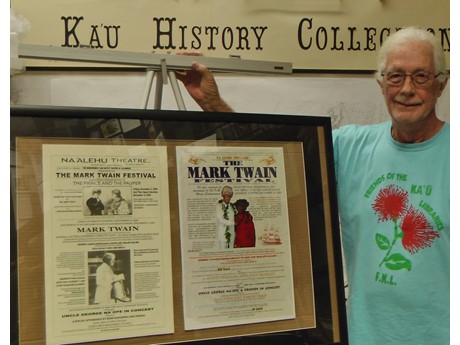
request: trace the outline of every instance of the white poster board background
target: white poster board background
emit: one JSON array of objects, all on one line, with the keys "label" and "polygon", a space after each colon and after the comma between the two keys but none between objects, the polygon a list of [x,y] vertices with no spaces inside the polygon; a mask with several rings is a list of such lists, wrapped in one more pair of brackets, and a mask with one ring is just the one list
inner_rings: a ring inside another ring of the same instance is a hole
[{"label": "white poster board background", "polygon": [[[389,119],[384,101],[377,83],[372,75],[295,74],[290,76],[248,76],[224,74],[217,74],[216,78],[222,97],[238,112],[276,114],[331,116],[333,128],[352,123],[361,124],[377,123]],[[142,97],[147,75],[142,72],[44,72],[36,71],[16,75],[11,78],[11,100],[13,104],[30,105],[41,105],[130,108],[142,108]],[[450,121],[450,89],[449,84],[438,102],[437,114],[444,121]],[[170,84],[163,86],[162,110],[174,110],[178,109]],[[179,82],[180,89],[187,110],[200,110],[200,109]],[[152,110],[155,96],[155,83],[154,82],[147,107]]]}]

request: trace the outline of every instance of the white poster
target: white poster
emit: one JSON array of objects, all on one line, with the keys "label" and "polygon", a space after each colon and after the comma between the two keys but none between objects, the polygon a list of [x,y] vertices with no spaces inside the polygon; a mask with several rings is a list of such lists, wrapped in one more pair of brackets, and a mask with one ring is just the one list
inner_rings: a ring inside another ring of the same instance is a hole
[{"label": "white poster", "polygon": [[43,145],[43,170],[46,320],[46,334],[47,344],[60,344],[170,333],[174,333],[172,292],[171,243],[170,233],[168,181],[166,147],[144,146],[81,145]]},{"label": "white poster", "polygon": [[185,329],[189,330],[290,319],[296,318],[295,309],[285,171],[283,149],[279,147],[206,147],[180,146],[176,148],[178,181],[182,261],[183,296]]}]

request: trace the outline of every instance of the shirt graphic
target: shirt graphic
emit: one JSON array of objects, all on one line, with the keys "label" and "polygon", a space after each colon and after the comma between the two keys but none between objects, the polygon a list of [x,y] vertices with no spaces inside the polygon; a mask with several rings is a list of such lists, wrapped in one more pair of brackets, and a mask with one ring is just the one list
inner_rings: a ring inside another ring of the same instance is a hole
[{"label": "shirt graphic", "polygon": [[[412,263],[409,256],[416,253],[425,248],[431,247],[432,243],[441,236],[437,230],[434,230],[433,226],[422,211],[415,206],[409,203],[409,192],[400,187],[391,184],[380,190],[374,200],[372,207],[374,211],[378,216],[378,222],[389,222],[389,231],[384,234],[380,233],[376,233],[375,237],[376,245],[382,252],[382,260],[379,267],[385,266],[388,270],[405,270],[410,271],[412,267]],[[407,251],[403,252],[394,252],[393,247],[400,240],[403,248]]]}]

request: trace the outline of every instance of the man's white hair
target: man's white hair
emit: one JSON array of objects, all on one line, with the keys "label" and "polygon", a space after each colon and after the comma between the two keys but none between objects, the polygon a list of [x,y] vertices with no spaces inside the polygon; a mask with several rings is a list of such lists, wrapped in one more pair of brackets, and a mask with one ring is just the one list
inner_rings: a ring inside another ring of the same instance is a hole
[{"label": "man's white hair", "polygon": [[443,48],[436,36],[427,30],[415,27],[407,27],[396,32],[389,36],[383,43],[379,51],[377,59],[377,67],[376,78],[382,81],[382,74],[386,68],[388,54],[403,43],[423,41],[429,43],[432,48],[435,67],[435,74],[442,73],[439,77],[441,82],[447,78],[444,52]]}]

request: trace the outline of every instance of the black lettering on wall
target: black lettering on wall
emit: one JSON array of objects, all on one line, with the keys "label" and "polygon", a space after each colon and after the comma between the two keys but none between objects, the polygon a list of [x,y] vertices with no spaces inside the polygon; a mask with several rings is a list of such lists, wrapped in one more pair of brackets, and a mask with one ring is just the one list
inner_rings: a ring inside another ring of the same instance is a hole
[{"label": "black lettering on wall", "polygon": [[[64,34],[65,38],[64,42],[63,47],[78,47],[80,43],[80,42],[77,36],[76,31],[77,26],[84,17],[67,17],[61,16],[61,20],[64,20]],[[72,28],[69,29],[69,24],[70,20],[76,21],[73,24]],[[72,37],[73,39],[74,44],[69,43]]]}]

